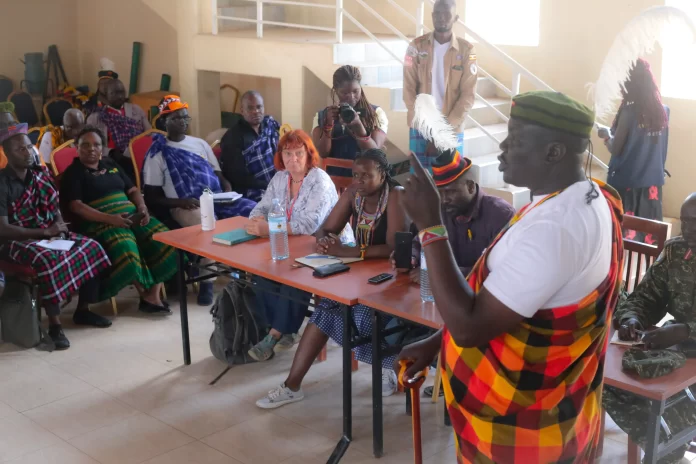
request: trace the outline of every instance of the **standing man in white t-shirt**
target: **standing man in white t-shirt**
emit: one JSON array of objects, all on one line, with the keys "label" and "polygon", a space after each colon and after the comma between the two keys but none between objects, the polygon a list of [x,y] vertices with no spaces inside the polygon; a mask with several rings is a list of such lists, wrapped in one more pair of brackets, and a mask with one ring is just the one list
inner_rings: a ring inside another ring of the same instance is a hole
[{"label": "standing man in white t-shirt", "polygon": [[[437,105],[457,134],[459,141],[458,149],[463,156],[463,129],[466,116],[474,104],[478,69],[473,45],[462,38],[457,38],[451,29],[458,19],[455,0],[437,0],[433,7],[432,17],[434,31],[417,38],[408,47],[404,61],[404,79],[403,98],[408,111],[407,121],[410,127],[413,119],[415,101],[418,94],[425,93],[433,95]],[[437,151],[425,140],[417,130],[410,128],[410,150],[416,155],[423,166],[431,172],[431,163],[438,155]]]},{"label": "standing man in white t-shirt", "polygon": [[439,350],[442,359],[443,387],[456,438],[459,462],[593,463],[599,439],[603,372],[608,330],[620,288],[623,266],[620,198],[614,190],[588,179],[582,167],[595,119],[592,110],[562,94],[553,92],[530,92],[513,98],[508,137],[501,145],[500,168],[507,183],[531,189],[534,201],[517,214],[488,248],[466,280],[457,267],[438,206],[439,197],[433,181],[414,158],[415,175],[407,180],[402,204],[419,229],[436,305],[446,327],[429,339],[406,347],[399,358],[412,364],[405,374],[408,379],[431,363]]}]

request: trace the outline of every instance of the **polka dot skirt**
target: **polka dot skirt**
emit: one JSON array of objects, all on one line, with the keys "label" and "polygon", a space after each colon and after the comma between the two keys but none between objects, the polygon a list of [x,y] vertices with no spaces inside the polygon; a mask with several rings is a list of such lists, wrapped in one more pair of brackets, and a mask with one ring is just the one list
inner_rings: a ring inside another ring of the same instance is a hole
[{"label": "polka dot skirt", "polygon": [[[337,343],[342,345],[343,329],[343,310],[341,305],[337,302],[327,299],[322,299],[321,303],[314,312],[309,321],[315,324],[318,328]],[[363,305],[357,305],[353,307],[352,315],[360,337],[371,337],[372,331],[372,324],[371,309]],[[372,344],[370,343],[352,349],[356,359],[361,362],[372,364]],[[392,355],[387,357],[383,357],[382,364],[383,368],[393,369],[393,363],[398,355]],[[381,319],[382,331],[392,317],[382,315]],[[387,344],[383,339],[382,344],[382,348],[387,348]]]}]

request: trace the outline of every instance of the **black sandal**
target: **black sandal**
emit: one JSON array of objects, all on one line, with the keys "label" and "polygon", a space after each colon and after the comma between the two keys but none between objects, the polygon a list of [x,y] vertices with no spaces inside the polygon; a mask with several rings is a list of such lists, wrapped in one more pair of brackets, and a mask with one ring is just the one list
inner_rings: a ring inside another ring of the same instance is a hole
[{"label": "black sandal", "polygon": [[169,315],[173,314],[171,310],[168,306],[161,306],[153,304],[141,299],[138,310],[147,314]]}]

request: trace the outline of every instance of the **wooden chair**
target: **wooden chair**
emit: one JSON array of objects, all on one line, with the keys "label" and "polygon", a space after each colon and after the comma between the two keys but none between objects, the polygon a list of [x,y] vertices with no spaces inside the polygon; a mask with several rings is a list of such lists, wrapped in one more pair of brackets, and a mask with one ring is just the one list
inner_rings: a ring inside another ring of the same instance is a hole
[{"label": "wooden chair", "polygon": [[19,122],[27,123],[31,127],[36,126],[39,122],[39,118],[35,109],[33,100],[30,94],[23,90],[18,90],[13,92],[7,97],[7,101],[12,102],[15,106],[15,112]]},{"label": "wooden chair", "polygon": [[218,160],[220,159],[222,151],[220,143],[221,142],[218,138],[218,140],[216,140],[211,144],[211,148],[212,148],[214,154]]},{"label": "wooden chair", "polygon": [[[325,171],[330,166],[342,168],[352,169],[353,164],[353,160],[349,160],[334,158],[322,158],[322,167]],[[352,177],[330,176],[336,188],[337,192],[339,196],[352,184]]]},{"label": "wooden chair", "polygon": [[63,117],[66,112],[74,107],[72,102],[67,99],[59,97],[54,97],[46,102],[43,107],[43,113],[46,123],[55,126],[61,126],[63,123]]},{"label": "wooden chair", "polygon": [[130,140],[129,147],[135,174],[136,182],[136,186],[140,189],[142,188],[141,181],[141,174],[147,153],[152,143],[152,134],[155,133],[166,135],[165,132],[155,129],[150,129]]},{"label": "wooden chair", "polygon": [[630,229],[647,234],[650,234],[655,242],[654,244],[648,244],[627,239],[623,240],[624,245],[626,266],[624,276],[624,289],[628,292],[632,292],[640,281],[649,267],[653,264],[664,248],[665,243],[671,234],[671,224],[642,218],[633,216],[624,216],[622,225],[624,230]]},{"label": "wooden chair", "polygon": [[50,156],[50,163],[53,174],[57,177],[63,173],[78,155],[77,148],[73,146],[75,140],[69,140],[64,143],[53,150]]},{"label": "wooden chair", "polygon": [[282,137],[293,130],[292,126],[290,124],[284,123],[286,124],[282,124],[279,129],[279,133],[280,137]]},{"label": "wooden chair", "polygon": [[234,94],[233,103],[232,112],[236,112],[238,103],[239,103],[240,93],[239,88],[238,90],[235,86],[228,84],[224,84],[220,86],[220,91],[221,99],[222,101],[222,96],[223,90],[228,89]]}]

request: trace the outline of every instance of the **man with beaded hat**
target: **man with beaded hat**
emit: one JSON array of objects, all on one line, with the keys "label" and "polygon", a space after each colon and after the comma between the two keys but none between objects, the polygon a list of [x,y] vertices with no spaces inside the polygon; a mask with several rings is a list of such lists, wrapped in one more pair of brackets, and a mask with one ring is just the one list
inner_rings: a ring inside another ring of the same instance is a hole
[{"label": "man with beaded hat", "polygon": [[590,109],[562,94],[544,91],[521,94],[513,99],[508,136],[501,144],[500,168],[507,183],[531,189],[533,201],[513,218],[479,260],[466,281],[458,271],[439,206],[438,189],[414,156],[415,174],[405,182],[404,206],[418,228],[426,257],[435,302],[446,327],[431,338],[405,348],[399,357],[412,363],[405,374],[407,378],[429,365],[441,349],[444,391],[457,442],[458,462],[593,463],[599,439],[603,369],[608,329],[620,286],[623,254],[620,220],[622,213],[619,195],[599,182],[587,179],[583,167],[595,116]]}]

